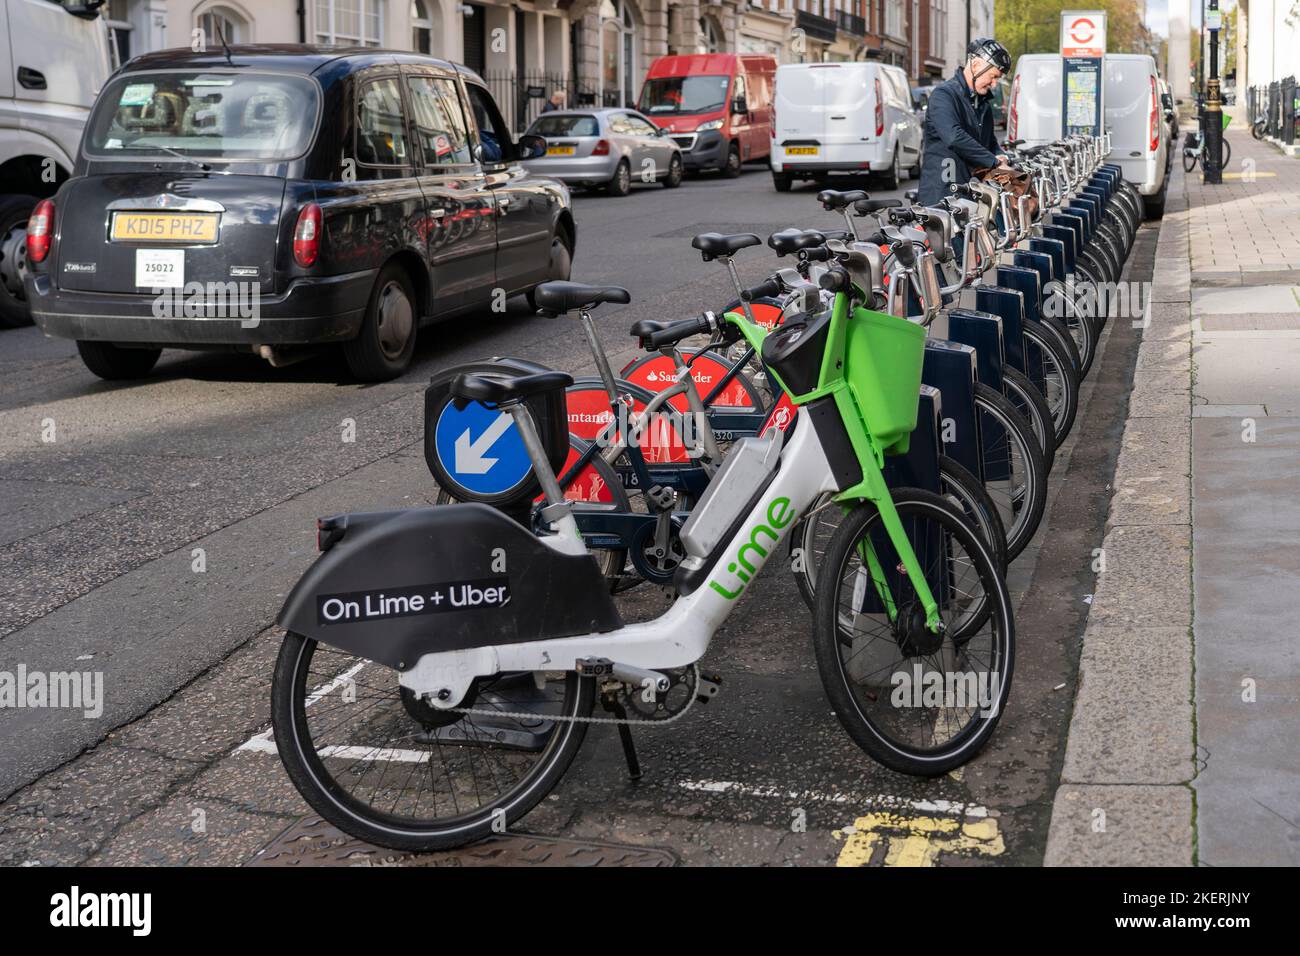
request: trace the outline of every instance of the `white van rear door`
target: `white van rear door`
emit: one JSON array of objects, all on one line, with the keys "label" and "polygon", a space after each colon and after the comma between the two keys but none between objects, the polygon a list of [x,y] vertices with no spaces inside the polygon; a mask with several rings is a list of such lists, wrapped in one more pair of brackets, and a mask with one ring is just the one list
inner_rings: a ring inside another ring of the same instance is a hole
[{"label": "white van rear door", "polygon": [[1062,62],[1060,57],[1037,59],[1021,57],[1018,75],[1013,83],[1012,104],[1016,108],[1017,120],[1015,138],[1023,140],[1030,146],[1040,145],[1060,139],[1062,134]]},{"label": "white van rear door", "polygon": [[875,141],[875,68],[860,64],[827,64],[832,68],[821,71],[826,82],[825,93],[826,133],[824,137],[826,162],[841,164],[853,169],[868,160],[868,140]]},{"label": "white van rear door", "polygon": [[776,108],[777,140],[796,139],[815,139],[819,141],[824,131],[824,92],[825,82],[822,70],[802,66],[778,69],[776,84]]},{"label": "white van rear door", "polygon": [[1112,157],[1119,159],[1137,158],[1134,153],[1144,155],[1148,152],[1151,105],[1151,72],[1143,57],[1131,59],[1111,56],[1105,60],[1105,123],[1112,136]]}]

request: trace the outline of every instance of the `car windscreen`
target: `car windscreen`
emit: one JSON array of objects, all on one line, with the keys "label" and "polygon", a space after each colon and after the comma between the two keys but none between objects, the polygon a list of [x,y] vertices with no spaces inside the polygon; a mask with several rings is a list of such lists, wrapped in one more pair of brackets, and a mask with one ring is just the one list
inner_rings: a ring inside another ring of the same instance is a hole
[{"label": "car windscreen", "polygon": [[647,79],[637,108],[643,113],[658,115],[702,113],[715,112],[722,109],[725,103],[730,78],[725,75],[694,75],[685,77],[664,77]]},{"label": "car windscreen", "polygon": [[318,111],[317,86],[307,78],[292,75],[201,71],[130,73],[112,80],[96,101],[86,141],[86,152],[97,157],[162,156],[175,155],[208,159],[275,161],[297,157],[306,151],[311,139]]},{"label": "car windscreen", "polygon": [[533,124],[527,132],[544,137],[593,137],[599,135],[599,126],[595,116],[576,114],[541,115]]}]

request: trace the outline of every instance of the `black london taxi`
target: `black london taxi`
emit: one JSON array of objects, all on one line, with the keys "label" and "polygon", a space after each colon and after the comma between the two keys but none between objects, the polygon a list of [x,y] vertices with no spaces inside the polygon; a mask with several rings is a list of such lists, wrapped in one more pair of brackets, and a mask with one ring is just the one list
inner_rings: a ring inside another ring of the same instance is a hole
[{"label": "black london taxi", "polygon": [[73,176],[35,209],[27,227],[28,295],[35,320],[48,335],[74,339],[85,365],[104,379],[134,378],[149,374],[162,348],[252,350],[278,366],[329,343],[338,343],[357,379],[390,380],[409,366],[420,325],[490,308],[549,279],[568,278],[577,235],[566,186],[528,172],[521,161],[545,155],[545,140],[531,135],[513,139],[482,79],[465,67],[418,54],[294,45],[248,45],[201,53],[172,49],[134,58],[109,79],[91,111]]}]

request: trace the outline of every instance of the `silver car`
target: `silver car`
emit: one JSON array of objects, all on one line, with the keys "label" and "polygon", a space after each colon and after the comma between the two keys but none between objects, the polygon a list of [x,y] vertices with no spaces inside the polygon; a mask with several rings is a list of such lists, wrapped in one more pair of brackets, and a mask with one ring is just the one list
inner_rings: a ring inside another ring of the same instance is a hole
[{"label": "silver car", "polygon": [[680,147],[666,132],[655,126],[640,113],[628,109],[555,110],[539,116],[528,129],[528,133],[544,137],[547,142],[546,156],[523,162],[530,171],[575,186],[604,188],[609,195],[626,196],[635,182],[659,182],[668,188],[676,188],[682,180],[683,166]]}]

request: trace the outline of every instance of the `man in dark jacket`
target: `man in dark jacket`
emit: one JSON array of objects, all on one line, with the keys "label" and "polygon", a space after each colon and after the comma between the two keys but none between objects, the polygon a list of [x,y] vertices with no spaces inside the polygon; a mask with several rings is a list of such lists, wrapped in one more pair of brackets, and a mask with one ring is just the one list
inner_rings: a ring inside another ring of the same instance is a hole
[{"label": "man in dark jacket", "polygon": [[966,64],[950,79],[934,89],[929,98],[924,126],[924,153],[918,200],[923,205],[932,204],[947,196],[950,184],[968,182],[973,169],[998,166],[1007,158],[997,152],[992,113],[992,89],[999,78],[1011,70],[1011,57],[1004,47],[991,38],[978,38],[969,45]]}]

